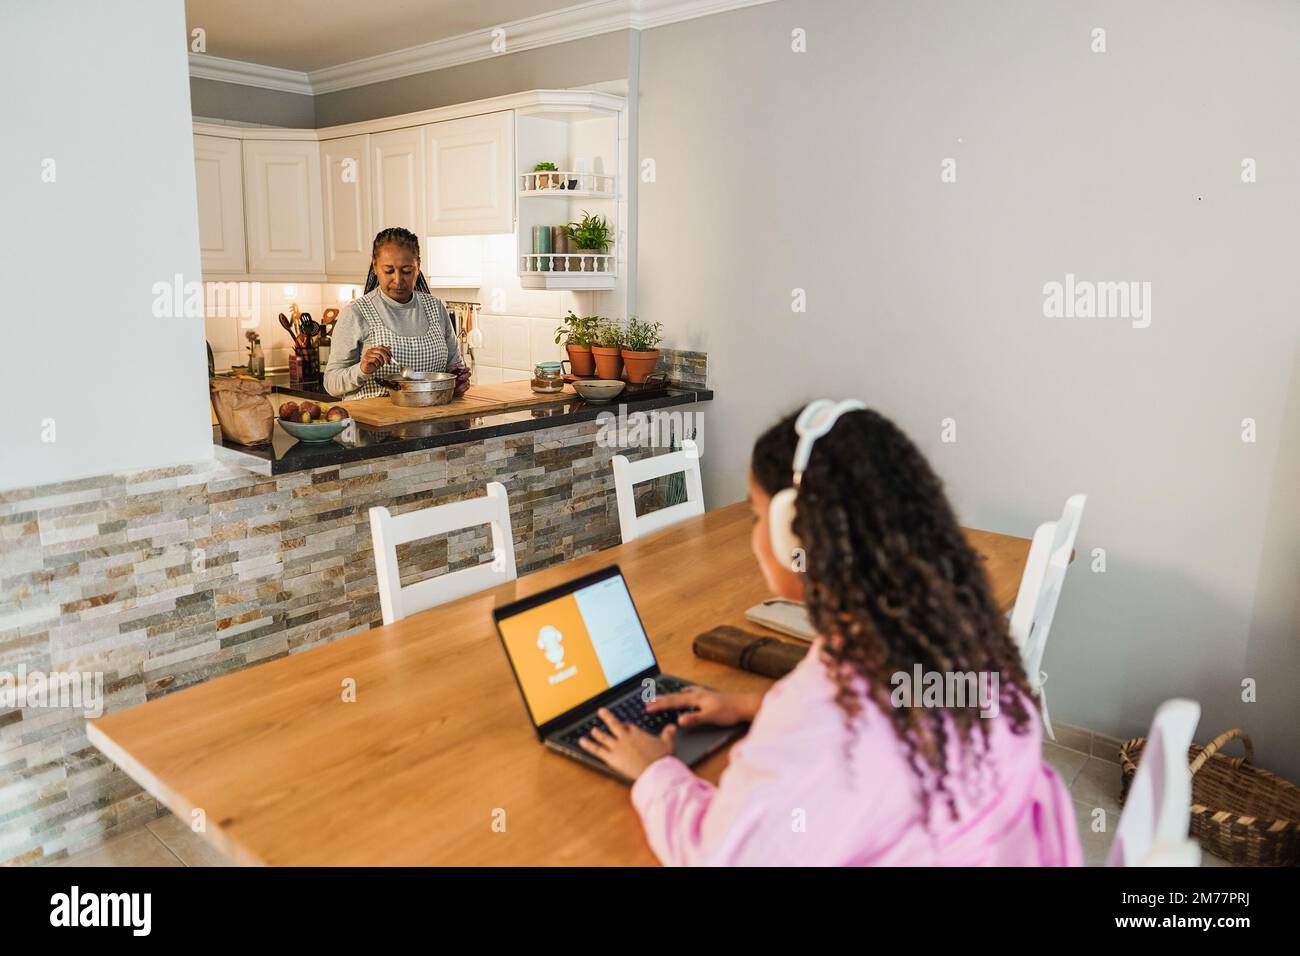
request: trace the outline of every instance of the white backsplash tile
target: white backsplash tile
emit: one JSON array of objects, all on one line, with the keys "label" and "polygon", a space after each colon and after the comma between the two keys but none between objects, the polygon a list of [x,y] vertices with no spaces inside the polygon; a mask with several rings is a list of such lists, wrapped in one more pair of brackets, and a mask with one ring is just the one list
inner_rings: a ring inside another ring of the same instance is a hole
[{"label": "white backsplash tile", "polygon": [[519,316],[503,316],[501,326],[501,363],[503,367],[520,368],[529,365],[530,347],[530,318]]},{"label": "white backsplash tile", "polygon": [[483,338],[482,346],[475,351],[477,361],[481,364],[491,366],[500,366],[502,350],[502,317],[491,313],[481,312],[478,318],[478,326]]},{"label": "white backsplash tile", "polygon": [[206,314],[205,319],[205,336],[214,353],[232,351],[238,347],[238,341],[236,328],[237,320],[233,317],[211,314]]},{"label": "white backsplash tile", "polygon": [[529,363],[530,367],[545,361],[557,361],[567,356],[563,347],[555,343],[554,338],[557,330],[562,323],[558,320],[549,318],[531,318],[530,323],[530,336]]}]

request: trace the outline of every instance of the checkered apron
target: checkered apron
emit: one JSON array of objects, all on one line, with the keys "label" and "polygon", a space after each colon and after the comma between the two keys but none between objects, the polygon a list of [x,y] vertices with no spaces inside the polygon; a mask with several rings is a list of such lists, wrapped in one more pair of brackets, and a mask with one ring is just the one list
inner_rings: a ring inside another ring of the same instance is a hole
[{"label": "checkered apron", "polygon": [[[439,372],[447,370],[448,346],[442,331],[449,319],[442,301],[431,294],[417,291],[413,293],[418,299],[429,326],[423,335],[412,337],[398,336],[384,324],[370,296],[363,296],[356,300],[365,322],[362,352],[367,348],[386,346],[391,351],[392,361],[378,369],[375,378],[398,379],[403,366],[419,372]],[[356,392],[349,394],[348,399],[359,399],[379,397],[387,394],[387,390],[373,381],[361,384]],[[376,289],[375,294],[383,295],[383,291]]]}]

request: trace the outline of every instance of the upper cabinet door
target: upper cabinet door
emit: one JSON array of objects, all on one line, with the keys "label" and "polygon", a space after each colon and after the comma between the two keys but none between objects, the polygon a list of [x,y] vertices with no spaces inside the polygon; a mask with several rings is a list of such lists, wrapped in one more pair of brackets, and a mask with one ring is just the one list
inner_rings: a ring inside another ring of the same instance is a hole
[{"label": "upper cabinet door", "polygon": [[370,135],[371,165],[371,227],[375,233],[394,227],[406,228],[422,238],[426,235],[424,219],[426,162],[423,130],[419,126]]},{"label": "upper cabinet door", "polygon": [[203,273],[245,273],[247,269],[245,246],[241,146],[239,140],[208,136],[195,135],[194,146],[199,232]]},{"label": "upper cabinet door", "polygon": [[245,181],[245,212],[249,246],[249,273],[324,273],[324,263],[319,144],[308,141],[271,141],[245,140],[243,150]]},{"label": "upper cabinet door", "polygon": [[361,135],[325,141],[320,144],[325,248],[325,272],[332,277],[354,276],[353,282],[360,281],[368,271],[374,234],[371,223],[369,136]]},{"label": "upper cabinet door", "polygon": [[426,226],[428,235],[508,234],[514,230],[514,120],[512,111],[502,111],[432,124],[424,128],[430,167]]}]

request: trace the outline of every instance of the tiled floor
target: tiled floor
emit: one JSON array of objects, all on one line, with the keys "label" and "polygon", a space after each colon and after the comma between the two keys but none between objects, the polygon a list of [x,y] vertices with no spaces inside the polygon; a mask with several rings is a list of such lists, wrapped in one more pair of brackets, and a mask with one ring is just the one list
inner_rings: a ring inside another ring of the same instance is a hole
[{"label": "tiled floor", "polygon": [[[1120,763],[1118,755],[1122,741],[1078,728],[1057,724],[1055,728],[1056,743],[1044,739],[1043,756],[1053,767],[1069,789],[1074,800],[1078,832],[1086,866],[1104,866],[1119,818]],[[1228,862],[1202,851],[1202,866],[1232,866]]]},{"label": "tiled floor", "polygon": [[73,855],[55,866],[125,866],[142,867],[227,866],[234,865],[174,815],[169,815],[153,820],[135,830],[113,838],[100,845]]},{"label": "tiled floor", "polygon": [[[1044,757],[1060,775],[1074,799],[1079,835],[1087,866],[1103,866],[1119,817],[1118,797],[1120,776],[1118,758],[1120,741],[1059,724],[1056,728],[1057,742],[1044,741]],[[56,865],[67,866],[228,866],[232,864],[174,815],[167,815],[95,847],[74,855]],[[1202,866],[1230,866],[1225,861],[1204,852]]]}]

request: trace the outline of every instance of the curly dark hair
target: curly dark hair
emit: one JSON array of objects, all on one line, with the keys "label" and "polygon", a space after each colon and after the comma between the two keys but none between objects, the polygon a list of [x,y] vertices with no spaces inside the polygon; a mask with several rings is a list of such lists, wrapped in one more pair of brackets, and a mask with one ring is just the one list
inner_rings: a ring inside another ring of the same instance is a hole
[{"label": "curly dark hair", "polygon": [[[855,677],[865,678],[870,694],[907,746],[910,764],[919,779],[926,818],[932,805],[926,770],[956,820],[956,803],[947,783],[945,713],[954,721],[965,758],[973,756],[977,769],[988,746],[988,721],[980,719],[978,701],[963,707],[896,707],[890,698],[890,676],[900,671],[910,675],[918,663],[924,672],[998,674],[999,709],[1008,713],[1015,734],[1027,733],[1031,720],[1025,705],[1032,695],[1006,620],[994,600],[982,564],[955,519],[940,482],[918,449],[892,422],[875,411],[857,410],[842,414],[830,432],[816,440],[801,481],[793,527],[802,544],[806,565],[805,597],[812,622],[823,637],[823,660],[838,689],[836,698],[850,730],[862,706]],[[790,415],[764,433],[754,445],[751,468],[755,484],[771,496],[792,484],[796,413]],[[971,748],[973,724],[981,727],[981,747]]]},{"label": "curly dark hair", "polygon": [[[418,263],[421,259],[419,241],[418,237],[412,232],[402,227],[390,227],[376,234],[372,247],[372,258],[364,288],[365,294],[372,291],[378,286],[378,279],[373,263],[383,245],[394,244],[411,252]],[[426,293],[430,291],[423,274],[419,271],[416,279],[415,290]]]}]

